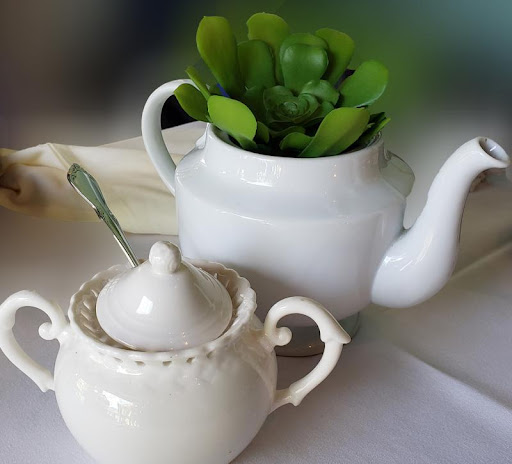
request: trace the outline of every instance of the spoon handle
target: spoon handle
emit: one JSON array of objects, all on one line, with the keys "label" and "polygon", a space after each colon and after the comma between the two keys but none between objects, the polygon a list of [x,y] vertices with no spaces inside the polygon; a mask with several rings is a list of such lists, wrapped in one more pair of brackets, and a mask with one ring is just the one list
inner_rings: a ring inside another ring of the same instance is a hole
[{"label": "spoon handle", "polygon": [[92,207],[98,216],[107,226],[110,230],[126,256],[134,268],[140,264],[139,263],[128,242],[120,226],[119,222],[108,207],[97,181],[90,174],[77,164],[75,163],[70,168],[67,175],[68,181],[73,187]]}]

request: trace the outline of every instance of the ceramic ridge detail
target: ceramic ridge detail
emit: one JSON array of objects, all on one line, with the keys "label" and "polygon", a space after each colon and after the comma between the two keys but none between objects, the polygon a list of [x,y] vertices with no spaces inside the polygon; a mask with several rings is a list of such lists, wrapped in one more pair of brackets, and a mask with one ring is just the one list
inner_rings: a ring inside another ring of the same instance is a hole
[{"label": "ceramic ridge detail", "polygon": [[[256,309],[256,295],[249,282],[235,271],[227,268],[221,264],[200,260],[189,260],[191,264],[216,277],[224,286],[228,292],[233,303],[233,317],[226,331],[216,339],[195,347],[178,350],[174,350],[154,352],[146,352],[127,348],[110,338],[99,326],[93,331],[81,322],[82,311],[88,305],[94,308],[88,311],[93,312],[94,319],[97,323],[95,304],[98,295],[101,290],[109,281],[129,268],[124,265],[117,265],[96,274],[81,286],[78,292],[72,296],[68,313],[70,324],[79,336],[103,355],[135,362],[139,361],[149,364],[160,364],[181,359],[185,360],[200,356],[208,357],[210,353],[230,345],[240,338],[242,333],[249,329],[251,319]],[[105,344],[106,340],[109,344]]]}]

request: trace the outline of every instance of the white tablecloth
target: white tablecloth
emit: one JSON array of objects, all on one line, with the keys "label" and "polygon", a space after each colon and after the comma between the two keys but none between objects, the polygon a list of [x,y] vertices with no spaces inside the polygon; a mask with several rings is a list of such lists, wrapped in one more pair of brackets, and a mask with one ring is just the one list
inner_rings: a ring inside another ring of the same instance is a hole
[{"label": "white tablecloth", "polygon": [[[512,243],[505,245],[512,237],[512,191],[509,186],[499,185],[479,191],[470,196],[462,237],[463,249],[458,273],[441,293],[426,303],[410,309],[396,310],[369,308],[363,312],[362,327],[352,343],[345,347],[340,363],[330,377],[297,408],[287,405],[271,415],[254,441],[235,462],[247,464],[326,464],[333,463],[370,464],[461,463],[502,464],[512,462]],[[0,300],[23,288],[35,289],[48,298],[55,298],[65,309],[72,293],[96,272],[124,259],[106,228],[100,224],[62,223],[22,216],[0,209]],[[92,460],[81,450],[67,430],[59,414],[53,392],[43,393],[0,354],[0,464],[91,464]],[[23,347],[46,366],[52,366],[58,346],[57,342],[45,342],[37,336],[37,328],[44,320],[43,313],[26,308],[18,313],[15,332]],[[284,386],[308,371],[319,359],[315,358],[280,358],[280,385]],[[131,236],[139,256],[146,255],[154,236]]]}]

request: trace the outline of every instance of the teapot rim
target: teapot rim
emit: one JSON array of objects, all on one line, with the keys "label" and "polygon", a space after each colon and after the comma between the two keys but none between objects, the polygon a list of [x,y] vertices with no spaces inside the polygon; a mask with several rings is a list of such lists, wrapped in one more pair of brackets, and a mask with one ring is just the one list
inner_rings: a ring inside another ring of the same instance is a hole
[{"label": "teapot rim", "polygon": [[240,148],[229,140],[229,135],[212,124],[207,122],[206,135],[209,136],[217,142],[223,145],[229,150],[234,150],[235,153],[239,152],[245,156],[249,155],[261,160],[270,161],[308,163],[317,163],[337,161],[341,159],[347,159],[369,155],[373,152],[378,151],[384,142],[382,131],[378,132],[370,144],[363,148],[335,155],[319,157],[309,158],[288,157],[276,155],[266,155],[261,153],[253,152]]},{"label": "teapot rim", "polygon": [[95,320],[97,296],[101,290],[113,277],[126,270],[127,265],[115,265],[94,275],[91,279],[82,284],[79,290],[71,298],[68,314],[71,328],[82,340],[104,355],[108,355],[117,360],[128,360],[138,363],[159,364],[182,360],[189,362],[198,357],[210,358],[213,352],[229,345],[240,338],[243,332],[247,329],[256,309],[256,295],[248,280],[240,276],[236,271],[218,263],[202,260],[187,260],[192,264],[217,277],[226,288],[233,302],[233,316],[226,330],[217,338],[194,347],[177,350],[161,351],[145,351],[135,350],[125,347],[113,340],[101,329],[101,340],[98,334],[98,329],[91,329],[77,319],[81,317],[90,323],[90,320],[84,314],[84,309],[94,313]]}]

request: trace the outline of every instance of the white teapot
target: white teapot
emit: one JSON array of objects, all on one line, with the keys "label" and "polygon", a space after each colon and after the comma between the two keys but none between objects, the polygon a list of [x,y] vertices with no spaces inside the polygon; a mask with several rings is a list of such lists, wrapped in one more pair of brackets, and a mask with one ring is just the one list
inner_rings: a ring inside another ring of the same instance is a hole
[{"label": "white teapot", "polygon": [[[61,413],[70,431],[85,450],[101,464],[170,464],[225,464],[231,461],[249,444],[271,412],[287,403],[298,405],[305,396],[329,375],[339,359],[343,345],[351,339],[324,307],[307,298],[291,297],[279,302],[270,310],[263,326],[255,314],[256,296],[248,281],[220,264],[203,261],[184,262],[171,244],[159,242],[153,246],[149,261],[133,269],[115,266],[94,276],[72,298],[68,312],[69,322],[57,305],[30,291],[21,291],[8,298],[0,307],[0,348],[11,361],[44,391],[54,390]],[[291,336],[289,328],[277,328],[278,321],[289,314],[301,314],[311,317],[318,325],[326,347],[323,356],[312,372],[283,390],[276,390],[277,367],[274,346],[289,343]],[[60,347],[53,374],[32,360],[18,345],[12,333],[16,311],[23,306],[34,306],[45,312],[52,321],[42,325],[39,332],[44,339],[58,339]],[[164,351],[129,349],[126,345],[147,346],[148,342],[153,347],[173,345],[175,349]],[[184,326],[159,330],[170,321]],[[116,341],[104,331],[104,326],[110,334],[123,342]],[[197,317],[207,322],[197,324]]]},{"label": "white teapot", "polygon": [[[467,194],[473,180],[480,172],[493,168],[506,168],[510,162],[509,156],[497,143],[484,137],[478,137],[464,144],[447,160],[432,184],[424,210],[412,228],[404,231],[403,220],[407,197],[415,177],[404,161],[386,151],[380,136],[369,146],[360,150],[334,156],[303,159],[259,154],[243,150],[231,143],[228,136],[209,124],[205,134],[178,165],[174,165],[162,137],[160,124],[162,105],[186,79],[162,84],[149,98],[142,114],[142,132],[146,148],[161,178],[176,197],[180,243],[185,256],[222,262],[236,269],[249,279],[258,294],[258,314],[263,317],[274,301],[299,293],[323,303],[339,321],[353,316],[371,303],[392,307],[406,307],[420,303],[438,292],[450,277],[456,261],[461,218]],[[294,330],[294,340],[298,339],[296,328],[307,326],[309,321],[296,318],[287,322]],[[312,339],[303,336],[303,354],[311,354]]]}]

